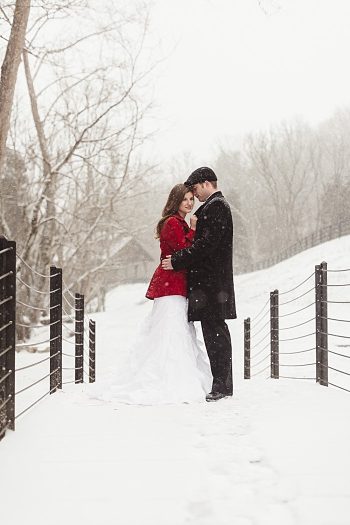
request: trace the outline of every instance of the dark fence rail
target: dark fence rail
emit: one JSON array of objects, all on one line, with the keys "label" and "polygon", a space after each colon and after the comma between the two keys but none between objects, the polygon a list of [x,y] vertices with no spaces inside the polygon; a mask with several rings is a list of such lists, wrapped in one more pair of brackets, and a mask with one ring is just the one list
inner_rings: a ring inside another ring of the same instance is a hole
[{"label": "dark fence rail", "polygon": [[[7,429],[15,430],[15,421],[47,396],[62,388],[62,385],[70,383],[82,383],[86,377],[89,382],[94,382],[96,373],[95,340],[95,322],[84,315],[84,296],[80,294],[73,295],[67,287],[62,276],[62,269],[51,265],[49,274],[43,274],[30,267],[16,252],[16,243],[0,236],[0,440],[4,437]],[[16,367],[16,349],[35,347],[41,347],[49,345],[48,356],[21,367]],[[40,329],[46,333],[39,341],[20,342],[16,341],[16,313],[19,308],[29,314],[21,316],[21,322],[17,322],[20,327],[27,329]],[[16,282],[22,290],[23,286],[47,302],[38,306],[18,298]],[[28,384],[24,384],[19,374],[30,369],[43,371],[41,365],[48,367],[45,373]],[[43,324],[34,324],[30,322],[30,312],[39,312],[49,311],[49,320]],[[35,286],[19,276],[17,269],[25,265],[26,274],[38,279],[39,285]],[[73,352],[62,352],[63,340],[72,347]],[[47,383],[45,391],[35,396],[35,388],[40,385],[41,389]],[[89,351],[87,363],[84,357],[84,342]],[[16,403],[21,395],[21,410],[16,412]],[[74,373],[74,379],[65,381],[63,376]],[[20,387],[15,391],[15,379],[19,379]],[[65,359],[71,359],[72,366],[65,366]],[[25,404],[25,397],[30,391],[30,400]],[[64,301],[72,316],[63,306]],[[69,334],[64,337],[63,329]]]},{"label": "dark fence rail", "polygon": [[350,234],[350,219],[348,219],[335,224],[329,225],[321,228],[302,238],[279,253],[263,260],[254,262],[249,265],[245,264],[241,271],[236,272],[239,274],[252,272],[270,267],[305,250],[334,239],[340,237]]},{"label": "dark fence rail", "polygon": [[275,290],[270,293],[270,297],[255,317],[244,319],[244,379],[257,376],[276,379],[282,378],[306,380],[313,380],[324,386],[331,386],[350,393],[350,300],[344,295],[350,288],[350,268],[336,269],[328,269],[326,261],[316,266],[314,272],[297,285],[286,291]]}]

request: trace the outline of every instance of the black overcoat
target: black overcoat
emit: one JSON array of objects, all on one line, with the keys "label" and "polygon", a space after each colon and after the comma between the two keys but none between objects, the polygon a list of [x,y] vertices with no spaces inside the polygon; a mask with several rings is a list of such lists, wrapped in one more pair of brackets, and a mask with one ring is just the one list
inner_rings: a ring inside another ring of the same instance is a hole
[{"label": "black overcoat", "polygon": [[207,319],[229,319],[236,318],[236,313],[233,274],[233,227],[230,207],[220,191],[212,194],[195,213],[198,218],[195,237],[192,246],[176,252],[171,258],[173,269],[177,270],[188,269],[188,296],[189,300],[188,313],[188,321],[199,321]]}]

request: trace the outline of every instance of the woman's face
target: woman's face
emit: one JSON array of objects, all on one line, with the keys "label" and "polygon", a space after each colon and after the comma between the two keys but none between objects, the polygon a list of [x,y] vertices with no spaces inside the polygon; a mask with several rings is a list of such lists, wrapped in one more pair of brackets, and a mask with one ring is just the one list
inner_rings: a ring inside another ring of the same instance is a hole
[{"label": "woman's face", "polygon": [[185,195],[179,207],[178,211],[181,215],[185,215],[190,212],[192,211],[194,204],[194,197],[193,193],[190,191],[185,194]]}]

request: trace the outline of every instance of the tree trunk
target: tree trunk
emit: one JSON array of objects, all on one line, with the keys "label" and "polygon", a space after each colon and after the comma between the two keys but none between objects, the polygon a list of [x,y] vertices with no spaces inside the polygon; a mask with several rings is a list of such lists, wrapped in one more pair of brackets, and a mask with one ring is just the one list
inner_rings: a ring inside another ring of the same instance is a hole
[{"label": "tree trunk", "polygon": [[18,69],[23,48],[30,9],[30,0],[22,1],[24,0],[16,0],[15,8],[12,26],[4,60],[1,67],[0,90],[0,186],[1,190],[0,199],[0,228],[4,231],[5,235],[10,236],[5,218],[3,215],[3,206],[2,199],[5,200],[8,193],[11,200],[13,191],[6,190],[5,176],[6,156],[6,143],[10,124],[10,120],[15,88]]},{"label": "tree trunk", "polygon": [[[43,123],[40,118],[39,109],[29,62],[28,54],[27,50],[23,50],[23,62],[33,118],[41,151],[42,161],[43,178],[45,190],[46,204],[46,218],[51,219],[45,224],[42,236],[41,247],[41,264],[44,269],[48,267],[51,260],[51,245],[55,232],[55,224],[53,219],[56,213],[54,201],[55,193],[55,175],[52,170],[48,148]],[[38,212],[32,217],[36,227],[38,221]],[[40,209],[37,206],[36,211]]]}]

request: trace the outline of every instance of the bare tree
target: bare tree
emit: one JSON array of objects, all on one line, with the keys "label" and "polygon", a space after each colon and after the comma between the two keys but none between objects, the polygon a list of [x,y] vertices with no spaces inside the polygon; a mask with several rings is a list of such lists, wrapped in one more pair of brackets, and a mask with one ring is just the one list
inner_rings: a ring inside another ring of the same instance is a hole
[{"label": "bare tree", "polygon": [[306,126],[300,123],[290,124],[285,123],[278,128],[255,136],[250,136],[247,140],[247,157],[250,167],[251,177],[260,188],[260,194],[264,197],[263,204],[260,208],[260,217],[268,234],[264,240],[268,253],[278,253],[285,247],[291,244],[308,232],[310,227],[309,204],[315,180],[311,159],[312,147],[312,137],[311,130]]},{"label": "bare tree", "polygon": [[[11,24],[11,30],[4,59],[1,67],[0,90],[0,182],[3,193],[6,187],[4,179],[5,175],[4,171],[6,159],[6,145],[10,124],[10,119],[13,101],[18,69],[23,48],[30,9],[30,0],[24,2],[17,0],[15,6],[13,17]],[[10,232],[3,212],[2,197],[0,200],[0,228],[4,231],[5,235],[9,236]],[[4,12],[2,7],[0,11]]]},{"label": "bare tree", "polygon": [[[128,218],[128,211],[136,200],[141,204],[151,190],[151,168],[142,161],[138,151],[147,138],[140,125],[150,106],[147,102],[147,79],[155,66],[155,61],[148,61],[143,57],[147,35],[149,14],[146,10],[117,10],[112,6],[103,4],[90,8],[89,3],[78,0],[73,2],[53,0],[44,4],[38,3],[31,17],[23,57],[24,72],[27,88],[27,107],[23,91],[19,92],[21,111],[18,102],[12,123],[11,134],[15,150],[23,152],[28,177],[27,192],[22,195],[22,208],[25,212],[25,219],[21,224],[19,252],[31,265],[45,271],[50,262],[66,267],[65,279],[70,289],[83,289],[88,301],[98,292],[101,271],[108,262],[109,254],[120,238],[129,235],[138,236],[141,240],[146,230],[151,237],[154,219],[149,219],[147,224],[142,216],[132,215]],[[27,298],[25,302],[38,301],[38,297]],[[40,289],[45,283],[36,282],[35,286]],[[29,125],[31,115],[33,126]]]}]

